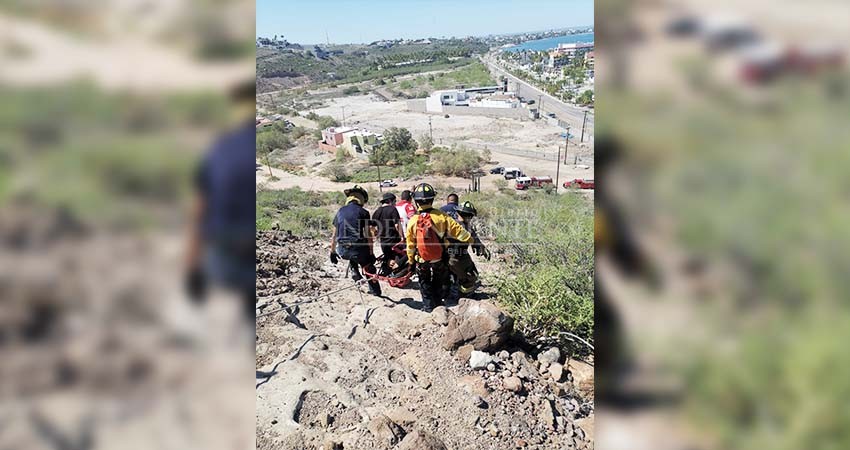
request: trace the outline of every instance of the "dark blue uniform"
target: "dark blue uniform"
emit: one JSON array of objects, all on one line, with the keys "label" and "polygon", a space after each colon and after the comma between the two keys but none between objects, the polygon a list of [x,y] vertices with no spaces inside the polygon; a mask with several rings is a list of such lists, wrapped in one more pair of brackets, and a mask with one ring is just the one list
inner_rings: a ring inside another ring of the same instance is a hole
[{"label": "dark blue uniform", "polygon": [[[352,200],[339,210],[333,220],[333,225],[336,230],[336,248],[334,249],[340,258],[348,260],[353,280],[358,281],[363,278],[359,271],[361,267],[366,274],[375,274],[376,270],[374,264],[375,258],[369,246],[369,232],[370,216],[368,211]],[[380,295],[380,286],[378,281],[369,281],[370,292],[376,295]]]},{"label": "dark blue uniform", "polygon": [[204,200],[205,205],[201,222],[201,236],[204,246],[204,270],[213,282],[241,293],[245,296],[246,313],[253,317],[255,305],[255,226],[256,204],[255,175],[255,127],[249,122],[235,131],[225,135],[216,141],[202,161],[196,176],[196,188]]},{"label": "dark blue uniform", "polygon": [[440,210],[444,212],[454,219],[456,222],[458,219],[457,210],[458,204],[456,203],[447,203],[447,204],[441,207]]}]

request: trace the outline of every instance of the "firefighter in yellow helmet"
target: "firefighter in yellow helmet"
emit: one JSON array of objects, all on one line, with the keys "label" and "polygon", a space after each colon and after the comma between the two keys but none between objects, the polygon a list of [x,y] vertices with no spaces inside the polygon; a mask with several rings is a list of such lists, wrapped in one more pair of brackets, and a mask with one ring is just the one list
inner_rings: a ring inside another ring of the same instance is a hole
[{"label": "firefighter in yellow helmet", "polygon": [[424,309],[429,312],[434,308],[443,304],[448,294],[449,278],[447,242],[449,238],[468,244],[472,242],[472,237],[466,229],[444,212],[433,207],[433,201],[437,193],[430,184],[423,183],[414,187],[413,198],[417,207],[417,214],[408,221],[406,237],[408,259],[410,264],[416,267]]}]

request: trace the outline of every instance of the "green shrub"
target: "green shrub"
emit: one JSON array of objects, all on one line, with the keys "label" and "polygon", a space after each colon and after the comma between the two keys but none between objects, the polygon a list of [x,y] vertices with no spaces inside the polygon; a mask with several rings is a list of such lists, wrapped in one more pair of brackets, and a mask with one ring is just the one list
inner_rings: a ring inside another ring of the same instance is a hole
[{"label": "green shrub", "polygon": [[258,133],[256,139],[256,149],[258,155],[267,155],[276,150],[280,149],[285,150],[290,148],[293,146],[292,141],[288,135],[280,132],[275,129],[269,129],[269,130]]},{"label": "green shrub", "polygon": [[431,153],[431,168],[433,172],[443,175],[450,176],[469,176],[470,173],[480,168],[483,159],[479,153],[475,150],[469,149],[462,147],[448,149],[440,148],[435,148]]},{"label": "green shrub", "polygon": [[343,89],[342,93],[345,95],[355,95],[360,93],[360,89],[356,86],[350,86]]},{"label": "green shrub", "polygon": [[302,191],[299,187],[281,190],[261,191],[257,192],[256,209],[256,225],[258,230],[269,230],[276,222],[281,229],[291,231],[295,234],[313,238],[327,235],[333,216],[334,211],[344,200],[344,193],[338,192]]},{"label": "green shrub", "polygon": [[340,125],[337,120],[330,116],[319,116],[315,119],[320,130],[325,129],[331,127],[336,127]]},{"label": "green shrub", "polygon": [[592,342],[593,326],[593,279],[594,269],[593,248],[593,204],[582,197],[565,195],[553,196],[538,192],[522,197],[476,193],[463,196],[475,204],[479,212],[479,232],[495,240],[494,250],[504,255],[509,268],[494,276],[494,283],[498,292],[498,299],[515,318],[517,328],[532,342],[542,340],[557,340],[565,346],[570,342],[559,333],[568,331]]},{"label": "green shrub", "polygon": [[338,163],[343,163],[351,159],[353,159],[352,158],[349,152],[344,148],[338,148],[335,153],[335,161]]},{"label": "green shrub", "polygon": [[338,162],[334,161],[329,163],[324,167],[320,173],[324,177],[328,178],[332,181],[341,182],[346,182],[351,180],[351,175],[346,165]]}]

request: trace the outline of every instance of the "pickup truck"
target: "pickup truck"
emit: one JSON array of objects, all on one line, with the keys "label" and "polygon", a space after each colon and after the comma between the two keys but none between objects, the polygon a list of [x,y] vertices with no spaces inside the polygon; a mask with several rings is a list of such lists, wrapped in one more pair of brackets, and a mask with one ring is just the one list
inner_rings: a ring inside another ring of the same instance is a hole
[{"label": "pickup truck", "polygon": [[593,179],[575,179],[566,182],[562,185],[566,188],[591,189],[595,189],[595,183]]}]

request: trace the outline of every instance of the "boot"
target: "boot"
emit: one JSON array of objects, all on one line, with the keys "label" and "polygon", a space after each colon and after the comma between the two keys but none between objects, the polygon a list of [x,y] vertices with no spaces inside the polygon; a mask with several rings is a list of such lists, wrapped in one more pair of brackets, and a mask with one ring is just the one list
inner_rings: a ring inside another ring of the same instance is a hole
[{"label": "boot", "polygon": [[372,295],[380,297],[382,294],[380,284],[378,281],[371,281],[367,283],[369,287],[368,292]]}]

